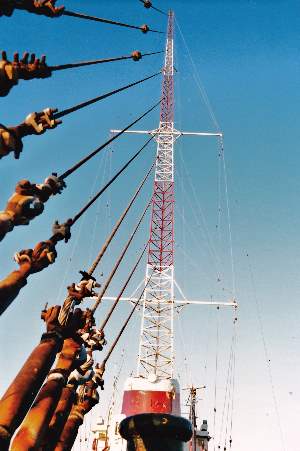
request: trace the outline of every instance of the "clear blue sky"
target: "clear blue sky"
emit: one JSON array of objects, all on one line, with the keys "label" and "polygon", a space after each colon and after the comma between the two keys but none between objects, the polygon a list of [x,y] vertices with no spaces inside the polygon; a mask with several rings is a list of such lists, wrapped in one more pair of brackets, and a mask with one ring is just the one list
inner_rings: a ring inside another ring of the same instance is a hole
[{"label": "clear blue sky", "polygon": [[[156,1],[157,7],[173,9],[224,136],[227,167],[239,316],[237,365],[232,447],[233,451],[272,450],[300,451],[297,431],[300,418],[299,308],[300,224],[299,139],[300,72],[299,59],[299,4],[294,1]],[[218,215],[218,147],[215,139],[183,138],[176,145],[177,184],[176,189],[176,278],[187,296],[196,299],[215,297],[227,299],[231,294],[231,268],[223,182],[221,188],[222,219],[219,239],[216,227]],[[77,271],[87,267],[101,245],[108,231],[153,159],[156,148],[152,145],[74,229],[71,243],[58,245],[58,258],[54,266],[30,278],[28,285],[1,319],[1,388],[3,392],[39,338],[44,328],[39,317],[43,304],[63,302],[66,285],[77,280]],[[19,162],[8,156],[0,162],[0,200],[2,209],[18,179],[26,178],[38,183],[53,171],[63,171],[107,138],[110,128],[122,127],[158,100],[161,80],[157,79],[65,118],[60,127],[40,137],[29,137],[24,140],[24,150]],[[47,54],[49,65],[126,54],[137,48],[142,51],[161,50],[164,46],[164,37],[63,17],[56,21],[16,11],[12,18],[1,18],[1,46],[9,54],[26,50]],[[50,106],[61,109],[157,71],[163,65],[160,54],[137,63],[129,61],[55,73],[51,79],[22,82],[6,97],[1,99],[1,122],[10,125],[18,124],[29,112]],[[109,152],[104,152],[67,180],[68,186],[63,195],[50,200],[43,215],[26,227],[18,227],[1,244],[1,278],[16,267],[12,259],[14,252],[32,246],[38,241],[49,237],[52,222],[56,219],[64,220],[73,215],[87,199],[143,142],[143,138],[127,137],[119,140]],[[216,312],[209,307],[188,307],[180,315],[181,328],[176,321],[177,367],[182,387],[190,382],[208,385],[199,404],[199,418],[208,418],[210,432],[213,433],[214,363],[216,352]],[[188,130],[216,130],[194,80],[195,73],[180,35],[176,27],[176,127]],[[165,18],[157,13],[145,10],[138,1],[69,1],[64,2],[68,9],[139,24],[147,23],[157,29],[165,29]],[[221,310],[216,435],[216,446],[219,442],[231,332],[231,310]],[[123,347],[127,353],[121,379],[135,369],[140,319],[138,314],[113,357],[107,375],[107,388],[98,411],[105,415],[112,379]],[[106,275],[151,191],[151,181],[99,270]],[[126,270],[147,238],[148,224],[147,219],[109,293],[116,295],[126,275]],[[201,207],[213,244],[220,257],[223,275],[219,283],[198,208]],[[116,313],[107,332],[108,340],[114,336],[129,307],[122,305]],[[273,383],[272,389],[258,318],[254,290],[259,304]],[[140,128],[155,128],[158,123],[158,111],[140,123]],[[282,446],[272,392],[277,400],[285,442]],[[132,289],[143,277],[145,269],[141,267]],[[100,320],[106,309],[102,306],[97,315]],[[189,367],[184,371],[185,348]],[[255,277],[252,284],[249,264]]]}]

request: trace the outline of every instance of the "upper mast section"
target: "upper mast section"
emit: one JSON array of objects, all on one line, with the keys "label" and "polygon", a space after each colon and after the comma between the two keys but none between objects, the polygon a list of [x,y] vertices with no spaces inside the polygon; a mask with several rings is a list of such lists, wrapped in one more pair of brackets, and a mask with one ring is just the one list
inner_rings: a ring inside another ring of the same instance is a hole
[{"label": "upper mast section", "polygon": [[162,99],[160,119],[161,123],[168,124],[173,128],[174,118],[174,77],[173,79],[174,72],[173,49],[174,20],[174,15],[173,11],[169,11],[168,25],[166,46],[165,61],[163,72],[162,95]]}]

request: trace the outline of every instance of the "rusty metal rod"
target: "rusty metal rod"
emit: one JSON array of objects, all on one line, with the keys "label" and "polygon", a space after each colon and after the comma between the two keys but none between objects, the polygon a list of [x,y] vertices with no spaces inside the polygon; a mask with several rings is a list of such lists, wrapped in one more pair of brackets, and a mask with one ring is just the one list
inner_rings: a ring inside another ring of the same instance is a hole
[{"label": "rusty metal rod", "polygon": [[161,102],[161,100],[158,101],[160,102],[158,102],[150,108],[144,113],[132,122],[119,132],[113,136],[107,141],[88,155],[81,160],[62,174],[58,177],[64,180],[65,179],[80,167],[88,161],[94,156],[102,150],[116,139],[123,134],[130,128],[137,123],[155,109]]},{"label": "rusty metal rod", "polygon": [[[57,71],[69,69],[86,66],[93,65],[124,60],[133,59],[133,55],[129,55],[127,56],[123,56],[111,58],[99,59],[94,60],[75,63],[71,63],[63,64],[59,65],[47,66],[51,71]],[[159,54],[165,52],[163,51],[158,51],[156,52],[152,52],[141,54],[141,58],[147,56],[149,56]]]},{"label": "rusty metal rod", "polygon": [[[80,13],[73,12],[68,10],[63,10],[63,15],[74,17],[82,19],[95,21],[108,24],[135,29],[138,29],[144,32],[145,28],[142,27],[144,26],[136,26],[116,21],[108,19],[101,18],[84,14]],[[155,30],[150,29],[147,27],[148,28],[146,32],[148,31],[156,33],[164,34],[163,32]]]},{"label": "rusty metal rod", "polygon": [[146,175],[143,179],[141,183],[131,199],[129,203],[119,218],[111,232],[109,236],[102,247],[102,248],[91,266],[88,271],[87,271],[89,275],[92,275],[102,258],[115,235],[126,216],[136,199],[144,185],[154,167],[155,163],[155,161],[154,161]]},{"label": "rusty metal rod", "polygon": [[167,16],[169,15],[165,12],[154,6],[153,5],[151,1],[140,0],[140,2],[144,4],[144,5],[147,9],[151,8],[160,13],[166,16]]},{"label": "rusty metal rod", "polygon": [[139,228],[152,201],[152,197],[149,202],[147,204],[139,220],[129,238],[112,270],[101,291],[98,295],[94,305],[91,309],[94,313],[97,308],[101,302],[102,298],[104,295],[106,291],[109,286],[112,279],[123,259],[133,239]]},{"label": "rusty metal rod", "polygon": [[104,94],[93,98],[86,101],[78,104],[54,114],[53,115],[53,119],[58,119],[65,116],[75,112],[83,108],[106,98],[135,86],[153,78],[161,74],[161,71],[160,71],[156,73],[132,83],[129,84]]},{"label": "rusty metal rod", "polygon": [[119,176],[129,165],[142,151],[150,142],[152,138],[148,140],[147,141],[137,153],[119,170],[105,185],[94,197],[73,217],[72,221],[72,225],[77,221],[94,202],[100,197],[103,193]]},{"label": "rusty metal rod", "polygon": [[129,283],[139,264],[147,248],[148,244],[148,242],[147,242],[137,261],[131,271],[114,302],[104,320],[99,328],[102,332],[110,318],[118,303]]},{"label": "rusty metal rod", "polygon": [[147,282],[144,287],[139,297],[126,320],[119,332],[117,336],[111,346],[107,354],[102,363],[102,365],[105,369],[105,366],[109,358],[118,342],[127,326],[141,299],[153,275],[154,271],[153,271]]}]

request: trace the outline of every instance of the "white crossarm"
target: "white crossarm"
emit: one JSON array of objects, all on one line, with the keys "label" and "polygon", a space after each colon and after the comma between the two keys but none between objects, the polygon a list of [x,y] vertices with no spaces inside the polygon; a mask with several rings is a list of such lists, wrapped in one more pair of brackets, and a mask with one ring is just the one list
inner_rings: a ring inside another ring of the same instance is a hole
[{"label": "white crossarm", "polygon": [[[215,136],[222,137],[223,135],[222,133],[218,132],[219,133],[207,132],[184,132],[174,129],[173,134],[177,136],[177,137],[182,136]],[[123,133],[134,134],[153,134],[153,135],[157,134],[161,135],[165,134],[170,135],[170,131],[165,131],[167,132],[155,130],[128,130]],[[111,133],[119,133],[123,130],[110,130]]]},{"label": "white crossarm", "polygon": [[[224,301],[220,301],[200,300],[187,300],[189,299],[183,300],[179,300],[175,299],[173,303],[184,305],[191,305],[189,304],[200,305],[221,306],[237,307],[238,305],[236,301],[234,300]],[[128,297],[121,297],[120,300],[123,301],[137,302],[138,298]],[[110,296],[105,296],[101,299],[104,300],[113,301],[117,298],[116,297]],[[155,302],[153,299],[151,302]]]}]

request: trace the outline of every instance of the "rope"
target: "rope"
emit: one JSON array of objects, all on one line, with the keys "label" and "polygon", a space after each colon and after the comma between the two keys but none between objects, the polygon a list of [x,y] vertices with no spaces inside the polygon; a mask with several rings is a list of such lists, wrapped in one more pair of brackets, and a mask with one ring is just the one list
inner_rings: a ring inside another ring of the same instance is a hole
[{"label": "rope", "polygon": [[150,199],[150,200],[147,204],[141,216],[132,233],[129,238],[118,259],[110,274],[103,287],[101,291],[98,295],[95,303],[92,309],[91,308],[92,312],[95,312],[97,308],[100,304],[103,297],[113,277],[116,272],[126,253],[135,235],[138,230],[140,225],[142,222],[147,211],[151,204],[152,199]]},{"label": "rope", "polygon": [[[99,64],[118,61],[124,60],[133,59],[133,58],[132,54],[128,56],[123,56],[111,58],[100,59],[94,60],[75,63],[62,64],[60,65],[48,66],[48,68],[52,71],[57,71],[69,69],[86,66]],[[156,51],[158,52],[153,52],[141,54],[141,58],[147,56],[159,54],[165,52],[163,51]]]},{"label": "rope", "polygon": [[128,277],[117,297],[107,315],[100,327],[100,331],[102,331],[108,322],[120,299],[128,285],[140,262],[147,248],[148,244],[148,242],[147,242],[136,263],[135,264]]},{"label": "rope", "polygon": [[120,331],[116,338],[112,344],[104,360],[102,364],[104,367],[118,342],[127,326],[134,312],[139,304],[142,297],[153,275],[154,271],[155,270],[153,270],[151,275],[144,287],[139,297],[131,311],[125,322],[120,330]]},{"label": "rope", "polygon": [[98,22],[105,23],[113,25],[135,29],[138,29],[145,33],[149,31],[154,33],[158,33],[163,34],[163,32],[155,30],[149,29],[151,28],[146,28],[142,26],[136,26],[108,19],[101,18],[84,14],[74,12],[67,10],[63,10],[63,15],[74,17],[82,19],[95,21]]},{"label": "rope", "polygon": [[113,136],[107,141],[88,155],[81,160],[72,167],[59,176],[59,178],[63,180],[65,179],[80,167],[88,161],[107,146],[116,139],[124,133],[130,128],[155,109],[161,102],[161,100],[158,101],[160,102],[158,102],[144,113],[131,123],[128,125],[122,130]]},{"label": "rope", "polygon": [[65,116],[75,112],[85,107],[118,93],[137,85],[142,83],[157,76],[161,74],[161,70],[159,72],[147,77],[132,83],[104,94],[100,96],[95,97],[87,101],[78,104],[74,106],[61,111],[53,115],[53,119],[58,119]]},{"label": "rope", "polygon": [[134,195],[131,199],[129,203],[116,223],[108,238],[107,239],[98,255],[88,271],[88,274],[91,275],[93,274],[97,266],[101,260],[108,247],[115,235],[126,216],[141,190],[143,186],[153,169],[155,162],[154,162],[144,178],[138,188]]},{"label": "rope", "polygon": [[87,204],[73,217],[72,222],[72,226],[85,212],[106,190],[124,171],[131,163],[143,150],[150,142],[153,138],[152,136],[151,138],[147,140],[147,141],[138,152],[136,152],[124,166],[107,182],[101,190],[97,192]]}]

